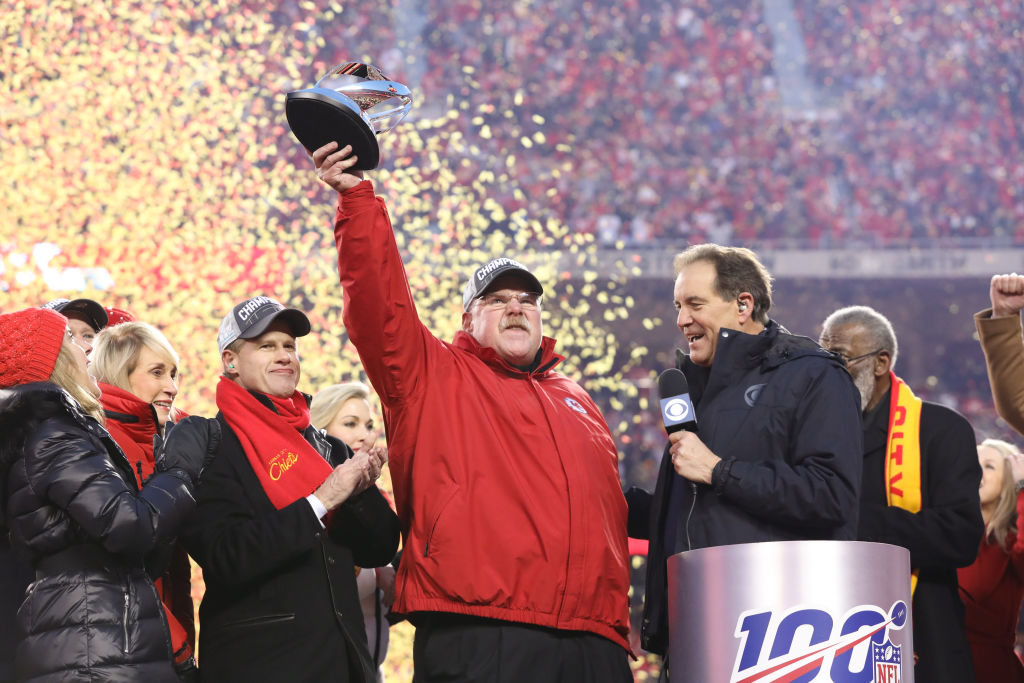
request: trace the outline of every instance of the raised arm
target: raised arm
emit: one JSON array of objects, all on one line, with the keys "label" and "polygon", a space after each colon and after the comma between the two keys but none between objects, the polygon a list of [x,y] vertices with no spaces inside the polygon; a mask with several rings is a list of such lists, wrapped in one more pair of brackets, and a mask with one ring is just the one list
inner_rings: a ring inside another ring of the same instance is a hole
[{"label": "raised arm", "polygon": [[1022,335],[1020,311],[1024,305],[1024,276],[1012,274],[993,276],[990,287],[990,296],[992,307],[976,314],[975,323],[985,358],[994,401],[997,413],[1019,433],[1024,434],[1024,341]]},{"label": "raised arm", "polygon": [[338,253],[340,278],[344,293],[344,323],[370,380],[385,405],[397,404],[413,392],[430,349],[442,346],[420,322],[385,204],[381,198],[374,196],[373,184],[346,170],[355,162],[347,147],[332,153],[334,142],[312,154],[319,178],[339,192],[334,234]]}]

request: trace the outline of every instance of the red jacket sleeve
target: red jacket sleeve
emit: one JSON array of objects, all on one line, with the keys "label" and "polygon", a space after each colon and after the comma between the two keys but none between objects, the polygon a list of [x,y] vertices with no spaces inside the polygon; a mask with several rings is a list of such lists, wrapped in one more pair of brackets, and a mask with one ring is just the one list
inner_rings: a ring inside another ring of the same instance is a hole
[{"label": "red jacket sleeve", "polygon": [[421,322],[417,313],[384,200],[374,195],[372,182],[366,181],[340,194],[334,229],[339,261],[339,272],[344,294],[343,321],[370,380],[385,405],[396,405],[414,393],[430,348],[441,345]]}]

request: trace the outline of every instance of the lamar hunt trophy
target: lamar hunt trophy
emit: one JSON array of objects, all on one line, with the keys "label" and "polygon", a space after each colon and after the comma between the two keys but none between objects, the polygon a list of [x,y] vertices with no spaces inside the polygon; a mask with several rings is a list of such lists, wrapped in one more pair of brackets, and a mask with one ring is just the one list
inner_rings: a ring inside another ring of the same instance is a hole
[{"label": "lamar hunt trophy", "polygon": [[293,134],[310,153],[334,140],[340,148],[350,144],[358,160],[354,170],[371,170],[379,164],[380,152],[376,136],[389,130],[404,118],[412,106],[411,91],[404,85],[387,79],[378,67],[369,64],[355,62],[340,64],[330,70],[311,88],[288,93],[286,99],[286,117]]}]

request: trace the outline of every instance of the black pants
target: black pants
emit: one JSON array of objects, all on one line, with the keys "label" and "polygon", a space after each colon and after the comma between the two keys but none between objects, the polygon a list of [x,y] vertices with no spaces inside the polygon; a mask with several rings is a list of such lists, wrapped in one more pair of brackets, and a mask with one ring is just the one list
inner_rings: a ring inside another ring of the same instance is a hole
[{"label": "black pants", "polygon": [[559,630],[526,624],[444,613],[420,613],[415,620],[414,661],[415,670],[413,683],[461,682],[466,683],[631,683],[633,679],[625,649],[608,639],[589,632]]}]

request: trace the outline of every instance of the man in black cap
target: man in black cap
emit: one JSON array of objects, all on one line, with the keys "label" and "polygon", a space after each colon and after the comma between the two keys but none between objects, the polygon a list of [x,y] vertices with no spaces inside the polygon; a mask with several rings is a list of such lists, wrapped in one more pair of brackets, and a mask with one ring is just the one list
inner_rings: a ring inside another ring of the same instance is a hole
[{"label": "man in black cap", "polygon": [[187,420],[175,427],[172,438],[180,437],[179,430],[205,424],[195,440],[213,455],[201,478],[196,511],[181,533],[186,548],[203,569],[207,590],[200,609],[201,678],[222,683],[257,681],[312,680],[362,683],[374,679],[356,587],[356,567],[384,566],[394,558],[398,542],[398,520],[376,486],[372,486],[387,455],[374,447],[355,454],[340,441],[325,436],[310,425],[309,396],[296,390],[301,375],[296,339],[310,333],[310,322],[302,310],[287,308],[269,297],[258,296],[239,303],[223,319],[218,337],[224,371],[216,392],[217,418],[204,421]]},{"label": "man in black cap", "polygon": [[419,320],[386,208],[369,181],[349,171],[355,158],[328,145],[313,154],[320,177],[340,194],[335,228],[347,331],[382,402],[395,496],[405,540],[393,610],[408,615],[416,627],[414,682],[449,681],[618,683],[633,680],[628,663],[628,561],[625,502],[618,477],[616,447],[600,410],[580,385],[554,369],[564,359],[554,351],[555,340],[542,335],[542,285],[524,264],[507,257],[496,258],[472,271],[463,294],[462,326],[450,343],[436,338]]},{"label": "man in black cap", "polygon": [[84,298],[72,300],[64,298],[58,298],[48,302],[42,307],[55,310],[68,318],[68,326],[75,342],[89,355],[96,335],[108,325],[108,316],[104,308],[94,300]]}]

